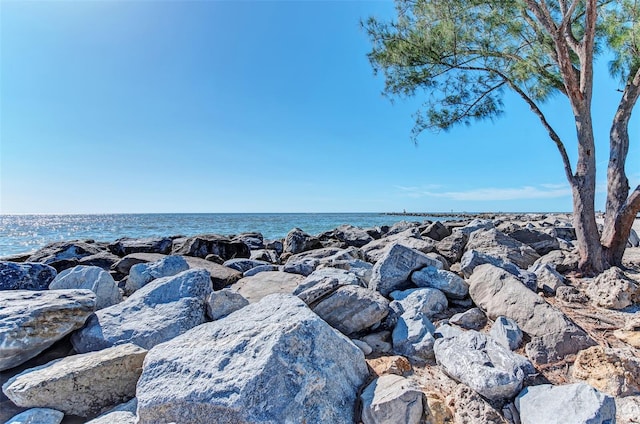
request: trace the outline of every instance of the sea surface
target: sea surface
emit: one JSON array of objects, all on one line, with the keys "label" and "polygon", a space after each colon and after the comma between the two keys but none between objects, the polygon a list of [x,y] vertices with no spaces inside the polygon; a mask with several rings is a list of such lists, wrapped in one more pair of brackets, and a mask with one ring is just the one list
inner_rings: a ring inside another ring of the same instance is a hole
[{"label": "sea surface", "polygon": [[274,213],[246,214],[242,213],[226,214],[213,213],[209,214],[101,214],[79,215],[0,215],[0,256],[26,252],[38,249],[51,242],[80,239],[90,239],[109,242],[121,237],[142,238],[147,237],[181,235],[189,236],[208,233],[227,235],[256,231],[262,233],[266,239],[284,238],[291,229],[297,227],[313,235],[330,230],[343,224],[349,224],[361,227],[389,225],[402,220],[419,221],[443,219],[429,216],[410,217],[390,215],[379,213]]}]

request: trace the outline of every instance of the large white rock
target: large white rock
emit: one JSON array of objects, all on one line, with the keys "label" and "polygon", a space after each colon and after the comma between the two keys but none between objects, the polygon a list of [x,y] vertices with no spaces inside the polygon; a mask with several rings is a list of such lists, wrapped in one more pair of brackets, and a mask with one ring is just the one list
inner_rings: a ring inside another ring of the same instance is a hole
[{"label": "large white rock", "polygon": [[417,383],[398,375],[388,374],[375,379],[364,390],[361,396],[362,406],[362,420],[364,424],[390,424],[394,423],[411,424],[417,424],[421,422],[424,410],[424,395]]},{"label": "large white rock", "polygon": [[65,270],[58,274],[49,286],[49,290],[66,289],[87,289],[93,291],[96,295],[96,311],[106,307],[114,305],[122,301],[122,296],[115,281],[111,275],[101,268],[94,266],[77,266],[72,268]]},{"label": "large white rock", "polygon": [[147,356],[137,390],[139,424],[176,422],[182,424],[207,423],[245,423],[250,422],[273,423],[351,423],[358,389],[367,378],[368,372],[363,353],[345,337],[325,323],[294,295],[271,295],[220,320],[199,326],[176,338],[153,348]]},{"label": "large white rock", "polygon": [[151,263],[141,263],[133,265],[130,270],[125,287],[128,293],[132,293],[145,285],[155,279],[175,275],[189,269],[189,265],[185,259],[181,256],[170,255]]},{"label": "large white rock", "polygon": [[10,290],[0,292],[0,371],[14,367],[34,357],[57,341],[78,328],[82,327],[87,319],[94,312],[96,299],[95,294],[89,290],[66,290],[44,291]]},{"label": "large white rock", "polygon": [[560,386],[555,386],[548,384],[526,387],[518,396],[514,402],[519,412],[522,424],[547,424],[552,423],[575,424],[608,424],[615,423],[616,409],[614,398],[606,395],[585,383],[579,383]]},{"label": "large white rock", "polygon": [[423,253],[398,243],[394,243],[385,252],[381,259],[377,261],[372,270],[372,275],[369,287],[377,291],[386,296],[393,291],[405,288],[409,285],[409,278],[412,272],[427,266],[432,266],[441,270],[443,264],[439,261],[430,257]]},{"label": "large white rock", "polygon": [[491,338],[474,330],[470,330],[453,337],[437,339],[434,346],[436,360],[444,369],[447,374],[456,380],[465,384],[483,396],[491,400],[501,400],[513,398],[520,390],[525,377],[536,372],[533,365],[524,357],[514,353]]},{"label": "large white rock", "polygon": [[534,249],[529,246],[494,229],[476,231],[470,233],[466,246],[466,250],[476,250],[482,253],[508,261],[525,270],[541,257]]},{"label": "large white rock", "polygon": [[133,344],[125,344],[100,351],[66,357],[35,368],[28,369],[8,380],[2,387],[3,392],[17,405],[23,407],[43,407],[55,409],[68,414],[86,417],[95,416],[105,409],[128,400],[135,396],[136,383],[142,371],[142,364],[147,351]]},{"label": "large white rock", "polygon": [[419,287],[436,288],[452,299],[462,299],[468,295],[468,284],[460,277],[452,272],[436,268],[437,267],[429,266],[416,271],[411,276],[411,281]]},{"label": "large white rock", "polygon": [[206,299],[212,290],[209,272],[199,269],[190,269],[174,276],[156,279],[134,293],[126,300],[116,305],[97,311],[87,322],[85,327],[73,334],[71,340],[75,350],[81,353],[97,350],[124,343],[133,343],[147,349],[183,333],[189,329],[205,322]]},{"label": "large white rock", "polygon": [[595,305],[612,309],[622,309],[636,302],[640,301],[640,285],[635,281],[628,277],[623,271],[616,267],[612,267],[596,277],[588,286],[587,293]]},{"label": "large white rock", "polygon": [[244,277],[230,287],[231,289],[241,295],[251,303],[254,303],[271,294],[290,294],[294,292],[298,286],[305,278],[301,275],[292,273],[277,271],[266,271],[249,277]]},{"label": "large white rock", "polygon": [[229,289],[224,289],[212,292],[207,298],[207,315],[213,320],[219,319],[249,304],[249,301],[239,294]]}]

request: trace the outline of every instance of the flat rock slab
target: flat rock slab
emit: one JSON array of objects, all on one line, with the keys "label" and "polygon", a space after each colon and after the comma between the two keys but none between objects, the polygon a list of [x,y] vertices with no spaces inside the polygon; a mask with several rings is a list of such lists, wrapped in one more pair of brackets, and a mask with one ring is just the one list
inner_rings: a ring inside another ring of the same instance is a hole
[{"label": "flat rock slab", "polygon": [[292,294],[304,279],[302,275],[285,272],[275,271],[265,271],[250,277],[246,277],[241,279],[231,287],[235,291],[240,294],[252,304],[271,294],[281,293],[282,294]]},{"label": "flat rock slab", "polygon": [[29,369],[13,377],[2,386],[3,391],[16,405],[24,407],[45,407],[55,409],[68,414],[86,417],[91,417],[114,405],[128,400],[135,396],[136,384],[142,370],[142,364],[147,351],[133,344],[125,344],[95,352],[66,357],[35,368]]},{"label": "flat rock slab", "polygon": [[147,356],[137,390],[139,424],[174,422],[184,424],[207,423],[351,423],[354,419],[354,407],[358,390],[369,375],[363,353],[345,337],[325,323],[298,298],[291,295],[271,295],[220,320],[199,326],[180,336],[151,350]]},{"label": "flat rock slab", "polygon": [[0,358],[0,371],[14,367],[34,357],[74,330],[83,326],[88,317],[92,314],[95,308],[96,300],[95,294],[89,290],[21,291],[0,291]]},{"label": "flat rock slab", "polygon": [[525,357],[515,354],[491,338],[479,332],[470,330],[450,338],[437,339],[434,346],[436,360],[444,369],[447,374],[456,380],[465,384],[488,399],[498,401],[512,398],[521,390],[524,379],[527,375],[536,373],[534,367]]},{"label": "flat rock slab", "polygon": [[585,383],[579,383],[560,386],[554,386],[549,384],[527,387],[516,397],[515,404],[520,414],[521,424],[547,424],[552,423],[575,424],[610,424],[615,422],[616,410],[614,398],[606,395]]},{"label": "flat rock slab", "polygon": [[4,261],[0,261],[0,290],[46,290],[57,274],[56,268],[40,263],[19,263]]},{"label": "flat rock slab", "polygon": [[500,316],[505,316],[515,321],[522,330],[531,336],[532,340],[527,346],[527,354],[537,365],[562,360],[565,356],[576,353],[581,350],[596,344],[586,333],[559,310],[550,305],[542,298],[522,284],[517,278],[502,269],[488,264],[477,266],[469,280],[470,286],[470,295],[476,305],[484,311],[488,317],[495,320]]},{"label": "flat rock slab", "polygon": [[185,271],[174,276],[156,279],[137,291],[124,301],[116,305],[100,310],[90,317],[85,327],[73,334],[71,340],[76,351],[81,353],[98,350],[124,343],[133,343],[147,349],[171,339],[193,327],[205,323],[206,299],[212,290],[208,271],[196,269]]}]

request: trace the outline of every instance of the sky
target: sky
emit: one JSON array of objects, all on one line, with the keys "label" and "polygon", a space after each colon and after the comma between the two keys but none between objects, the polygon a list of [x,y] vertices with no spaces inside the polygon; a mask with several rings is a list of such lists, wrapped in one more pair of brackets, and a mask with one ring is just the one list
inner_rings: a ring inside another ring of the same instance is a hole
[{"label": "sky", "polygon": [[[356,212],[571,211],[571,197],[559,154],[538,121],[519,98],[507,94],[503,117],[439,133],[424,133],[415,145],[409,137],[421,98],[391,101],[382,95],[383,77],[375,76],[366,56],[372,47],[359,22],[370,16],[389,20],[395,15],[392,1],[0,1],[0,213],[295,212]],[[597,63],[593,113],[597,140],[598,186],[596,209],[604,209],[609,126],[620,95],[618,82],[608,77],[606,59]],[[543,107],[575,162],[575,130],[567,101],[555,96]],[[636,111],[630,127],[632,141],[626,168],[633,187],[640,181],[640,112]]]}]

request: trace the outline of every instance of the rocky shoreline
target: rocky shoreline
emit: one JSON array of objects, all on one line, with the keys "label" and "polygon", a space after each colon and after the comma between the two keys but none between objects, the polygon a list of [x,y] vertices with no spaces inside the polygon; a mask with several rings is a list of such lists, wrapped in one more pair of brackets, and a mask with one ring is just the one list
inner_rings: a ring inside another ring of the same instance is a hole
[{"label": "rocky shoreline", "polygon": [[595,278],[578,277],[574,231],[568,214],[484,214],[458,217],[455,221],[402,221],[392,226],[361,228],[345,225],[315,236],[293,228],[283,240],[265,240],[259,232],[230,235],[169,236],[155,239],[120,239],[110,243],[87,240],[54,243],[34,252],[0,259],[0,422],[15,423],[366,423],[640,423],[640,239],[632,231],[623,269],[613,268]]}]

